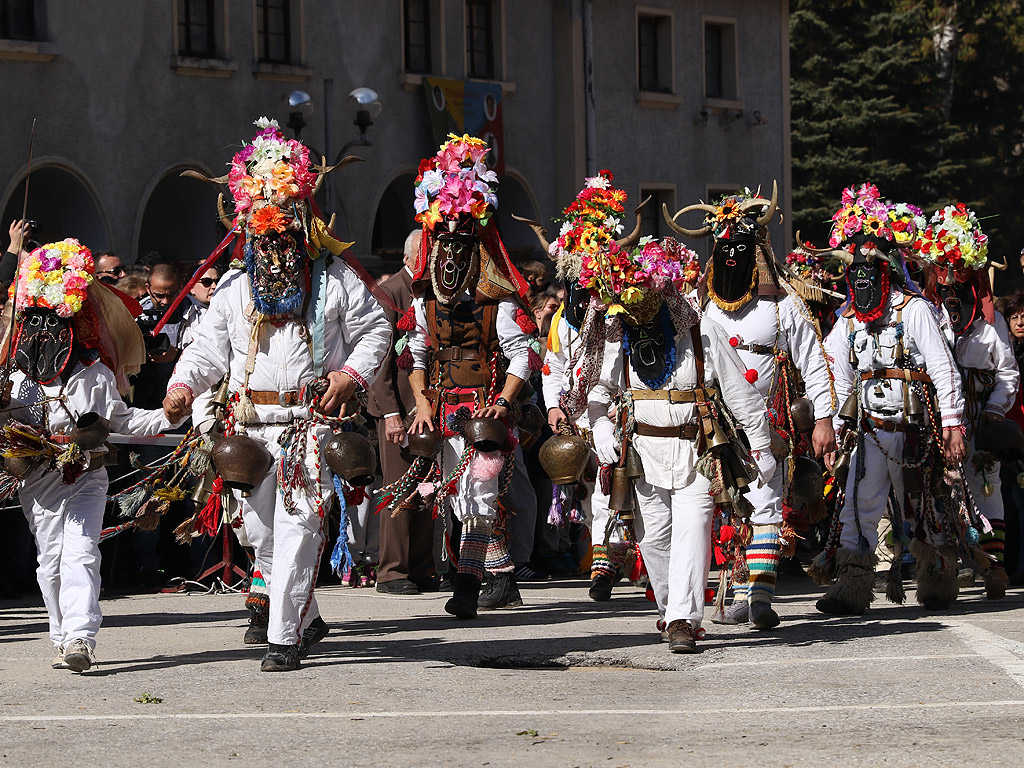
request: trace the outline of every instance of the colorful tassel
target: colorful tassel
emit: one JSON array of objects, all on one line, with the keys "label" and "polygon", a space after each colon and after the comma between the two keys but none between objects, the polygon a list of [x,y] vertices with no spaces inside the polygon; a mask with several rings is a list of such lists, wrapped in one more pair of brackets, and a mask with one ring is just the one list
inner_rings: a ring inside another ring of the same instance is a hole
[{"label": "colorful tassel", "polygon": [[222,505],[223,481],[219,476],[213,480],[211,494],[206,503],[196,517],[195,533],[201,535],[216,536],[218,531],[223,509]]},{"label": "colorful tassel", "polygon": [[414,359],[410,350],[407,347],[398,357],[396,360],[396,366],[402,370],[412,370],[414,366]]},{"label": "colorful tassel", "polygon": [[416,317],[414,307],[410,306],[401,318],[397,321],[396,326],[398,330],[406,332],[413,330],[416,326]]},{"label": "colorful tassel", "polygon": [[515,321],[524,333],[531,334],[535,333],[539,330],[534,320],[522,309],[520,308],[516,310]]},{"label": "colorful tassel", "polygon": [[355,564],[348,545],[348,522],[347,505],[341,479],[332,473],[334,485],[340,508],[340,520],[338,537],[330,558],[331,567],[333,572],[340,577],[345,573],[351,571]]}]

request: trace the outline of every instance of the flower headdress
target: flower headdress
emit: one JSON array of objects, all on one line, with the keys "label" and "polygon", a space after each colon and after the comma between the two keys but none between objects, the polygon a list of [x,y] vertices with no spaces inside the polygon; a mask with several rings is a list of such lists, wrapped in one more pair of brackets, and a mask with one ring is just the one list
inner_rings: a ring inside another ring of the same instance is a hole
[{"label": "flower headdress", "polygon": [[[16,308],[19,313],[34,307],[54,309],[60,317],[69,318],[80,311],[86,299],[89,285],[93,282],[94,264],[91,251],[75,239],[69,238],[59,242],[47,244],[33,250],[20,266],[20,275],[17,285]],[[13,284],[8,293],[14,298]]]},{"label": "flower headdress", "polygon": [[814,249],[810,242],[801,245],[786,255],[786,264],[801,280],[811,284],[820,284],[831,278],[825,268],[823,256]]},{"label": "flower headdress", "polygon": [[923,262],[957,272],[982,269],[987,264],[988,250],[988,236],[983,233],[975,213],[961,202],[934,213],[924,231],[920,233],[913,245],[916,256]]},{"label": "flower headdress", "polygon": [[888,205],[888,212],[889,228],[897,245],[904,248],[910,248],[927,225],[922,209],[915,205],[904,203],[896,203]]},{"label": "flower headdress", "polygon": [[619,248],[616,242],[611,240],[609,248],[583,254],[579,285],[588,289],[597,300],[606,305],[608,316],[626,314],[640,322],[645,322],[650,309],[657,310],[657,295],[673,286],[678,288],[694,282],[699,274],[699,260],[697,254],[671,238],[658,241],[650,237],[642,237],[636,247],[629,249]]},{"label": "flower headdress", "polygon": [[431,231],[441,221],[455,222],[462,214],[468,214],[483,226],[487,225],[497,208],[498,203],[495,188],[498,180],[497,174],[486,166],[484,159],[489,149],[483,140],[466,135],[459,137],[449,133],[449,141],[443,144],[436,155],[421,162],[415,184],[415,220]]},{"label": "flower headdress", "polygon": [[556,272],[559,278],[578,275],[585,254],[590,254],[607,247],[623,229],[622,216],[627,195],[625,191],[612,186],[613,174],[608,170],[601,170],[597,176],[586,178],[584,187],[577,195],[575,200],[562,211],[564,218],[559,231],[558,239],[548,247],[548,254],[556,261]]},{"label": "flower headdress", "polygon": [[859,234],[872,236],[887,240],[893,240],[893,232],[890,226],[889,207],[880,197],[877,186],[866,183],[857,188],[852,186],[844,189],[840,207],[832,217],[833,225],[829,242],[831,247],[836,248],[842,243]]},{"label": "flower headdress", "polygon": [[[241,213],[252,209],[256,211],[250,218],[249,225],[258,235],[270,231],[283,231],[280,208],[295,200],[304,200],[314,192],[317,175],[311,162],[308,148],[299,141],[288,139],[283,135],[277,121],[262,117],[253,123],[262,130],[233,157],[228,177],[228,186],[233,197],[236,212]],[[262,210],[268,203],[276,207],[268,212]]]}]

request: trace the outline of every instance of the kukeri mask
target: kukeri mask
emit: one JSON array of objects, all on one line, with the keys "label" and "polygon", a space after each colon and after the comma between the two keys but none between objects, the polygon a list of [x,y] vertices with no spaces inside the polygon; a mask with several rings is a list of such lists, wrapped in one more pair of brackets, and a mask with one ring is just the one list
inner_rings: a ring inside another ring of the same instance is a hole
[{"label": "kukeri mask", "polygon": [[41,384],[48,384],[57,379],[69,364],[73,363],[74,331],[71,319],[62,318],[52,309],[30,309],[25,312],[20,324],[14,355],[14,363],[27,377]]},{"label": "kukeri mask", "polygon": [[756,240],[753,234],[738,233],[727,239],[715,239],[709,284],[709,296],[721,308],[730,311],[735,311],[744,305],[753,297],[756,286]]},{"label": "kukeri mask", "polygon": [[436,298],[443,304],[449,304],[477,282],[480,266],[480,240],[475,234],[445,233],[437,237],[432,251],[430,268],[432,285]]},{"label": "kukeri mask", "polygon": [[245,247],[245,259],[251,285],[254,304],[257,311],[266,314],[280,314],[300,309],[304,298],[303,283],[304,279],[305,248],[300,235],[289,230],[281,233],[271,233],[251,236]]},{"label": "kukeri mask", "polygon": [[947,311],[952,329],[957,336],[962,335],[968,331],[978,315],[978,299],[976,287],[973,283],[953,283],[952,285],[940,284],[937,288],[943,305]]}]

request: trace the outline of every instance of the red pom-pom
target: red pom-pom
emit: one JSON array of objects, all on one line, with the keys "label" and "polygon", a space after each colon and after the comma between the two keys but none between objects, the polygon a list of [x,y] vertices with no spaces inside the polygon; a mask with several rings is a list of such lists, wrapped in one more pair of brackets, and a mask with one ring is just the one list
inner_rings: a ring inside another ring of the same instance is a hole
[{"label": "red pom-pom", "polygon": [[756,369],[751,368],[746,371],[745,376],[746,380],[753,385],[758,379],[759,375]]},{"label": "red pom-pom", "polygon": [[645,592],[646,599],[652,602],[655,602],[655,598],[654,593],[652,587],[648,586]]},{"label": "red pom-pom", "polygon": [[403,316],[399,319],[396,325],[397,329],[406,332],[413,330],[416,326],[416,321],[414,308],[410,306]]},{"label": "red pom-pom", "polygon": [[740,341],[738,337],[737,336],[733,336],[729,338],[729,342],[732,347],[736,347],[739,345]]},{"label": "red pom-pom", "polygon": [[720,528],[719,541],[724,544],[732,540],[735,533],[735,528],[730,525],[722,525]]},{"label": "red pom-pom", "polygon": [[532,349],[529,352],[529,367],[531,371],[538,371],[542,370],[544,364],[540,356]]},{"label": "red pom-pom", "polygon": [[517,309],[515,316],[515,321],[524,333],[531,334],[537,332],[538,328],[536,324],[523,309]]},{"label": "red pom-pom", "polygon": [[414,363],[413,356],[408,348],[398,356],[396,363],[397,367],[402,370],[412,370]]},{"label": "red pom-pom", "polygon": [[715,589],[711,588],[707,588],[705,591],[705,604],[710,604],[714,602],[715,596]]},{"label": "red pom-pom", "polygon": [[551,374],[550,368],[548,364],[546,363],[545,362],[541,370],[543,375],[548,376]]}]

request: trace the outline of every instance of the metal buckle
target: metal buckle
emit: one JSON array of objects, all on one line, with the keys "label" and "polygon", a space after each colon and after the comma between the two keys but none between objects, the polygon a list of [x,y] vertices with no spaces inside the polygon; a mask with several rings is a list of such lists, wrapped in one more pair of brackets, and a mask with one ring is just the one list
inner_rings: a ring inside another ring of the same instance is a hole
[{"label": "metal buckle", "polygon": [[463,351],[461,347],[452,347],[448,349],[449,355],[449,361],[454,362],[461,362],[463,357]]},{"label": "metal buckle", "polygon": [[278,393],[278,403],[280,407],[292,407],[298,405],[299,401],[299,393],[296,389],[291,391],[283,391]]}]

